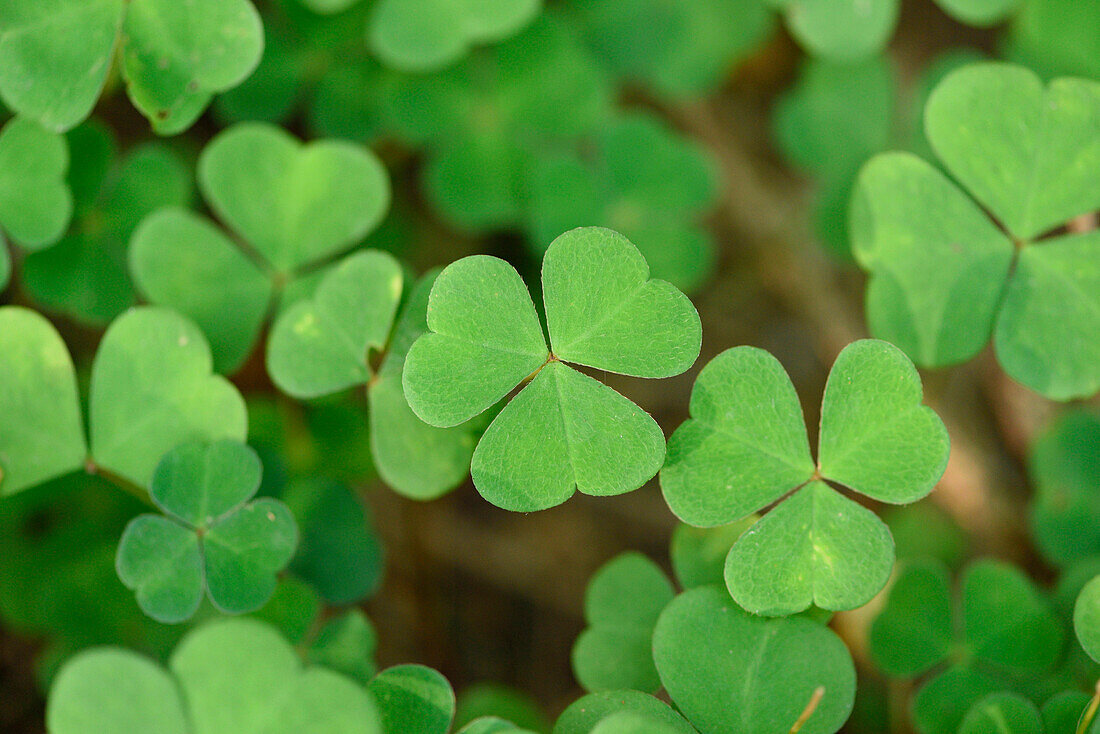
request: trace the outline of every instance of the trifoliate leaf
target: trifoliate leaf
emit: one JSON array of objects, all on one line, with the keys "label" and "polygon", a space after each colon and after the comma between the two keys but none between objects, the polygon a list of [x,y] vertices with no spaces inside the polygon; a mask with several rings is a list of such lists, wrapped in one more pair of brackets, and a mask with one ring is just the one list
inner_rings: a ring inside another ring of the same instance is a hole
[{"label": "trifoliate leaf", "polygon": [[9,495],[80,468],[87,455],[76,377],[69,353],[59,334],[47,320],[33,311],[14,306],[0,307],[0,371],[5,377],[0,383],[0,415],[6,416],[0,423],[0,496]]},{"label": "trifoliate leaf", "polygon": [[585,618],[589,625],[576,640],[572,653],[573,671],[579,682],[588,691],[629,689],[654,692],[662,685],[653,664],[652,647],[653,628],[661,611],[676,594],[665,574],[649,559],[639,553],[625,553],[604,565],[590,580],[585,596]]},{"label": "trifoliate leaf", "polygon": [[[52,244],[59,239],[67,227],[73,211],[73,196],[65,180],[69,162],[69,150],[64,137],[48,131],[32,120],[18,117],[6,123],[0,133],[0,228],[19,244],[29,249],[38,249]],[[0,65],[3,57],[3,11],[0,11]]]},{"label": "trifoliate leaf", "polygon": [[928,561],[913,561],[904,565],[890,590],[886,604],[871,626],[869,638],[870,652],[877,666],[889,675],[900,677],[915,677],[927,671],[947,658],[954,640],[951,591],[948,569],[938,562]]},{"label": "trifoliate leaf", "polygon": [[679,714],[662,701],[648,694],[632,690],[594,692],[582,697],[569,706],[560,716],[553,729],[553,734],[588,734],[603,720],[621,713],[629,713],[643,716],[669,728],[677,734],[693,734],[697,731]]},{"label": "trifoliate leaf", "polygon": [[367,689],[373,695],[380,714],[385,734],[401,734],[405,732],[414,731],[424,734],[448,734],[455,713],[455,695],[448,681],[439,673],[431,668],[421,665],[406,664],[392,667],[382,671],[372,679]]}]

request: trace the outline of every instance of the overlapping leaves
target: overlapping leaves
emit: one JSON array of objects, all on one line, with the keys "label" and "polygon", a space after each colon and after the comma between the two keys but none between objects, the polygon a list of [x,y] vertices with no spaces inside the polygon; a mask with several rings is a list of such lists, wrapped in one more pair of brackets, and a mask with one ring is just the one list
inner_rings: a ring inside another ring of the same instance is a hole
[{"label": "overlapping leaves", "polygon": [[250,501],[259,487],[263,467],[255,453],[244,444],[228,441],[209,443],[183,443],[167,453],[157,466],[150,487],[150,498],[166,515],[141,514],[128,525],[118,545],[117,568],[121,581],[136,592],[138,603],[145,612],[161,622],[174,623],[189,619],[197,610],[205,591],[216,608],[229,613],[253,612],[267,602],[275,588],[275,575],[289,563],[299,539],[294,517],[284,503],[268,497]]},{"label": "overlapping leaves", "polygon": [[920,377],[906,356],[886,342],[863,340],[847,346],[838,357],[829,376],[823,400],[817,464],[812,460],[800,402],[782,366],[767,351],[741,346],[720,354],[701,371],[691,395],[690,419],[673,433],[661,477],[662,490],[672,511],[689,525],[708,526],[730,523],[783,500],[735,542],[727,559],[725,578],[731,594],[746,610],[769,615],[792,614],[813,605],[831,610],[855,608],[866,602],[885,585],[893,564],[893,542],[887,527],[869,510],[842,495],[821,480],[831,480],[875,500],[896,504],[910,503],[928,494],[945,469],[949,443],[943,424],[931,409],[923,405]]},{"label": "overlapping leaves", "polygon": [[404,393],[413,411],[428,424],[452,427],[486,411],[519,386],[528,382],[492,421],[474,452],[471,472],[478,491],[493,504],[516,511],[542,510],[565,501],[577,490],[592,495],[620,494],[637,488],[656,473],[664,457],[664,435],[651,417],[623,396],[570,366],[565,362],[634,376],[656,378],[680,374],[694,362],[700,348],[701,330],[698,314],[685,296],[665,281],[650,280],[647,262],[629,241],[609,229],[583,228],[564,233],[549,246],[543,262],[542,281],[550,343],[549,350],[533,302],[519,274],[506,262],[487,256],[472,256],[453,263],[440,274],[432,289],[427,312],[428,331],[409,350],[403,374]]},{"label": "overlapping leaves", "polygon": [[[1046,396],[1058,400],[1090,395],[1100,388],[1100,268],[1100,237],[1095,232],[1043,236],[1074,218],[1100,210],[1100,146],[1092,132],[1100,122],[1100,85],[1083,80],[1059,79],[1045,87],[1030,71],[1004,64],[974,64],[950,74],[933,92],[925,111],[925,130],[934,150],[958,185],[924,161],[904,153],[886,153],[870,161],[861,173],[852,204],[853,251],[861,265],[872,273],[865,304],[872,332],[900,346],[922,366],[943,366],[971,359],[992,336],[998,359],[1010,376]],[[1003,101],[995,106],[980,103],[992,97]]]}]

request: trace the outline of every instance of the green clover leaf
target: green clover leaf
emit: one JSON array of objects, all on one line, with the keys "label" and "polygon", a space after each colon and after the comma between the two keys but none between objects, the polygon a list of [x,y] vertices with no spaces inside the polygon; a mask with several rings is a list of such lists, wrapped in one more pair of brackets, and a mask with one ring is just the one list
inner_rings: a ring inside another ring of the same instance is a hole
[{"label": "green clover leaf", "polygon": [[1095,79],[1100,78],[1100,38],[1092,31],[1100,22],[1100,7],[1093,3],[1081,3],[1074,0],[1033,0],[1024,3],[1009,28],[1007,39],[1007,55],[1014,60],[1035,70],[1047,79],[1063,76],[1078,76]]},{"label": "green clover leaf", "polygon": [[1020,695],[1011,693],[996,693],[982,698],[969,709],[963,719],[958,730],[958,734],[1043,734],[1044,730],[1043,721],[1039,711],[1033,703]]},{"label": "green clover leaf", "polygon": [[308,650],[307,656],[310,662],[327,667],[366,685],[377,672],[374,660],[375,650],[377,646],[377,634],[368,617],[358,609],[352,609],[327,621],[318,632]]},{"label": "green clover leaf", "polygon": [[61,237],[68,225],[73,211],[73,197],[65,178],[69,165],[69,149],[64,137],[45,129],[30,119],[18,117],[6,123],[0,131],[0,226],[14,241],[28,249],[36,250],[53,244]]},{"label": "green clover leaf", "polygon": [[709,235],[698,224],[699,217],[712,206],[718,193],[717,176],[713,163],[703,151],[651,116],[631,115],[601,129],[593,140],[579,143],[587,155],[567,154],[541,157],[533,166],[528,184],[530,203],[527,228],[532,249],[541,254],[556,234],[581,225],[603,225],[620,232],[633,241],[649,263],[654,276],[689,292],[699,287],[713,266],[714,246]]},{"label": "green clover leaf", "polygon": [[885,342],[863,339],[844,348],[831,370],[824,394],[817,467],[811,456],[800,403],[788,376],[774,356],[753,347],[738,347],[720,354],[701,371],[691,395],[690,418],[672,434],[660,484],[669,507],[682,521],[699,526],[721,525],[744,518],[781,499],[780,504],[737,539],[727,557],[724,577],[731,594],[744,608],[759,614],[789,615],[814,605],[827,610],[851,609],[866,603],[886,584],[893,562],[893,540],[886,526],[871,512],[836,492],[819,479],[830,480],[876,500],[896,504],[913,502],[929,493],[945,469],[949,443],[943,424],[931,409],[921,405],[922,391],[919,376],[904,354]]},{"label": "green clover leaf", "polygon": [[249,503],[259,486],[262,469],[258,456],[247,446],[229,440],[211,443],[187,442],[169,451],[157,466],[150,488],[151,499],[167,515],[140,515],[128,525],[119,544],[117,559],[118,575],[126,586],[135,590],[140,608],[156,620],[171,624],[190,618],[197,609],[205,589],[215,607],[232,614],[257,610],[271,597],[276,585],[275,574],[288,564],[297,544],[298,531],[290,510],[280,501],[264,497]]},{"label": "green clover leaf", "polygon": [[[1058,79],[1045,88],[1030,71],[1006,64],[973,64],[951,73],[936,87],[925,108],[925,131],[934,150],[961,188],[927,163],[904,153],[886,153],[871,160],[860,174],[852,204],[853,252],[871,276],[865,304],[872,332],[897,344],[923,366],[944,366],[971,359],[992,336],[999,361],[1010,376],[1046,396],[1060,401],[1100,390],[1096,334],[1100,334],[1100,271],[1096,267],[1100,236],[1094,233],[1035,239],[1066,221],[1100,208],[1094,182],[1100,170],[1100,149],[1088,133],[1100,122],[1100,85],[1082,80]],[[998,98],[1005,102],[991,107],[979,101]]]},{"label": "green clover leaf", "polygon": [[589,625],[576,640],[572,653],[572,663],[576,678],[587,691],[630,689],[655,693],[661,686],[652,658],[652,643],[653,629],[662,610],[675,595],[672,585],[658,566],[640,553],[623,553],[605,564],[590,580],[585,595],[585,618]]},{"label": "green clover leaf", "polygon": [[1097,577],[1084,586],[1077,598],[1074,609],[1073,618],[1074,629],[1079,642],[1089,656],[1095,661],[1100,661],[1100,584]]},{"label": "green clover leaf", "polygon": [[545,734],[551,729],[550,724],[538,703],[528,694],[511,687],[495,683],[476,683],[464,689],[458,697],[455,718],[455,727],[462,726],[477,719],[503,719],[522,729]]},{"label": "green clover leaf", "polygon": [[400,734],[411,731],[427,734],[447,734],[453,721],[455,710],[455,694],[446,678],[433,669],[422,665],[406,664],[391,667],[378,673],[368,684],[367,689],[373,696],[380,714],[384,734]]},{"label": "green clover leaf", "polygon": [[86,122],[67,133],[74,160],[68,177],[74,192],[76,214],[72,230],[54,246],[28,255],[23,264],[22,283],[32,298],[43,306],[94,326],[103,326],[134,304],[134,293],[127,270],[127,242],[141,219],[154,210],[166,206],[186,206],[192,198],[193,185],[185,165],[175,152],[161,144],[147,144],[136,147],[121,161],[115,161],[115,145],[108,130]]},{"label": "green clover leaf", "polygon": [[471,721],[460,729],[457,730],[457,734],[496,734],[500,733],[525,734],[537,734],[533,730],[522,728],[508,721],[495,717],[489,716],[479,718]]},{"label": "green clover leaf", "polygon": [[770,4],[783,12],[787,28],[795,39],[812,55],[838,61],[858,59],[876,53],[884,48],[892,35],[898,19],[900,0],[765,0]]},{"label": "green clover leaf", "polygon": [[803,618],[768,619],[756,617],[740,609],[719,586],[704,586],[681,593],[662,611],[653,636],[653,653],[660,678],[672,700],[695,727],[705,734],[728,732],[740,734],[787,734],[820,687],[825,689],[813,713],[800,731],[812,734],[830,734],[838,730],[852,710],[855,687],[855,672],[851,657],[842,641],[827,627]]},{"label": "green clover leaf", "polygon": [[59,334],[47,320],[33,311],[13,306],[0,307],[0,371],[5,377],[0,383],[0,415],[6,416],[0,423],[0,496],[8,495],[81,468],[87,453],[75,373],[69,353]]},{"label": "green clover leaf", "polygon": [[755,515],[750,515],[737,522],[710,528],[699,528],[683,523],[678,523],[671,536],[669,554],[676,582],[685,590],[709,584],[720,584],[724,582],[724,571],[727,557],[731,548],[738,538],[760,518]]},{"label": "green clover leaf", "polygon": [[633,690],[621,690],[617,691],[603,691],[589,694],[580,698],[563,711],[553,729],[553,734],[588,734],[602,721],[622,713],[628,713],[643,716],[668,728],[677,734],[695,734],[696,730],[678,713],[661,700],[648,694]]},{"label": "green clover leaf", "polygon": [[177,646],[166,670],[141,655],[116,648],[101,647],[87,650],[69,660],[53,682],[46,713],[48,730],[57,734],[84,734],[91,731],[113,734],[286,734],[308,730],[320,734],[384,734],[372,697],[351,679],[321,667],[303,667],[293,648],[273,628],[254,619],[214,621],[190,632]]},{"label": "green clover leaf", "polygon": [[200,216],[175,208],[160,209],[145,219],[132,236],[129,264],[136,284],[153,303],[174,307],[195,320],[210,339],[219,372],[237,369],[250,352],[278,292],[290,292],[305,276],[305,271],[355,244],[379,223],[389,204],[389,186],[384,167],[369,151],[346,142],[321,141],[303,145],[281,129],[263,124],[240,124],[221,133],[204,149],[199,162],[199,185],[212,209],[250,248],[242,250],[218,228]]},{"label": "green clover leaf", "polygon": [[570,0],[569,9],[577,18],[586,41],[598,59],[616,75],[626,81],[639,82],[663,96],[675,99],[702,97],[715,90],[733,68],[767,38],[773,29],[774,22],[764,3],[757,0],[698,0],[688,3],[662,0]]},{"label": "green clover leaf", "polygon": [[635,712],[624,711],[613,714],[603,719],[591,730],[591,734],[677,734],[677,730],[673,726],[666,724],[656,717]]},{"label": "green clover leaf", "polygon": [[665,377],[685,372],[699,354],[701,331],[697,312],[684,295],[666,282],[650,279],[645,259],[625,237],[603,228],[580,228],[563,234],[550,245],[544,259],[542,280],[551,350],[547,348],[535,308],[519,274],[505,262],[486,256],[465,257],[444,270],[435,281],[428,305],[428,332],[413,343],[406,360],[402,383],[411,409],[425,422],[440,426],[455,425],[482,413],[527,380],[531,380],[491,423],[474,452],[471,472],[478,491],[494,505],[517,511],[545,509],[566,501],[576,489],[591,495],[619,494],[635,489],[655,474],[664,456],[664,435],[650,416],[621,395],[560,361],[641,377]]},{"label": "green clover leaf", "polygon": [[[117,46],[130,99],[161,134],[176,134],[190,127],[217,93],[231,88],[248,76],[258,63],[263,45],[263,28],[258,14],[249,0],[201,0],[183,5],[165,0],[48,0],[15,0],[0,10],[0,98],[15,111],[40,121],[47,128],[62,132],[87,118],[105,84]],[[75,39],[70,44],[57,39]]]},{"label": "green clover leaf", "polygon": [[974,26],[990,26],[998,24],[1014,14],[1022,4],[1022,0],[936,0],[938,5],[950,16],[963,23]]},{"label": "green clover leaf", "polygon": [[513,35],[531,22],[541,10],[543,0],[493,0],[489,2],[450,2],[443,0],[382,0],[372,9],[367,36],[370,49],[386,64],[406,72],[424,72],[438,70],[458,60],[474,45],[499,42]]}]

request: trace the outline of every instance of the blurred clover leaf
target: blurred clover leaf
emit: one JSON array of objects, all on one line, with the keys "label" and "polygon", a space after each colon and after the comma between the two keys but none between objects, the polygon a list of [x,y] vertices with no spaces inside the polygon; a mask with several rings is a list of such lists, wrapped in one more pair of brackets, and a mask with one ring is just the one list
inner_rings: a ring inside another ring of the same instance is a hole
[{"label": "blurred clover leaf", "polygon": [[592,52],[616,77],[645,86],[665,97],[679,99],[703,97],[719,87],[730,71],[768,37],[774,26],[773,17],[762,0],[695,0],[691,2],[663,0],[571,0],[566,7],[576,19]]},{"label": "blurred clover leaf", "polygon": [[[1090,131],[1100,124],[1100,83],[1060,78],[1045,88],[1033,73],[1015,65],[989,63],[969,65],[950,74],[932,93],[925,110],[925,132],[934,150],[959,186],[925,161],[904,153],[885,153],[871,160],[860,174],[852,204],[853,251],[860,264],[871,273],[865,307],[872,332],[899,345],[921,365],[932,367],[962,362],[976,356],[992,335],[998,360],[1011,377],[1051,399],[1061,400],[1090,395],[1100,388],[1100,236],[1095,232],[1042,237],[1070,220],[1100,209],[1100,190],[1093,184],[1100,175],[1100,149]],[[1004,102],[995,106],[980,103],[993,97]]]},{"label": "blurred clover leaf", "polygon": [[960,22],[973,26],[991,26],[1002,22],[1013,15],[1023,3],[1023,0],[936,0],[937,4],[949,15]]},{"label": "blurred clover leaf", "polygon": [[1030,509],[1029,517],[1032,534],[1037,547],[1050,562],[1062,567],[1100,554],[1100,461],[1100,416],[1093,412],[1079,410],[1064,413],[1032,443],[1029,452],[1029,473],[1035,490]]},{"label": "blurred clover leaf", "polygon": [[571,654],[575,676],[587,691],[627,689],[654,692],[662,686],[653,663],[652,644],[653,629],[661,612],[674,596],[675,592],[669,580],[657,565],[640,553],[630,552],[618,556],[603,566],[590,580],[585,595],[585,619],[589,625],[576,640]]},{"label": "blurred clover leaf", "polygon": [[11,416],[0,425],[0,493],[8,495],[86,466],[142,487],[148,487],[156,464],[167,451],[186,440],[245,439],[247,425],[245,405],[238,391],[222,377],[213,375],[209,349],[199,329],[173,311],[149,307],[132,309],[112,323],[102,340],[92,366],[89,405],[90,458],[85,443],[75,373],[67,350],[53,326],[38,314],[17,306],[0,307],[0,371],[6,376],[0,388],[0,414]]},{"label": "blurred clover leaf", "polygon": [[67,133],[74,159],[68,177],[75,199],[75,215],[72,229],[56,245],[31,254],[24,260],[21,277],[28,294],[41,305],[93,326],[103,326],[134,304],[134,293],[127,270],[127,245],[131,235],[143,217],[162,206],[188,206],[194,193],[189,171],[178,155],[162,144],[145,144],[132,149],[121,162],[116,160],[115,144],[109,131],[98,124],[84,123]]},{"label": "blurred clover leaf", "polygon": [[479,492],[492,504],[518,512],[550,508],[567,500],[577,490],[590,495],[615,495],[635,490],[656,473],[664,457],[664,433],[650,416],[620,394],[565,363],[639,377],[658,378],[681,374],[696,360],[702,339],[699,317],[689,299],[665,281],[651,280],[645,259],[626,238],[610,230],[594,227],[571,230],[552,242],[543,260],[542,282],[550,344],[549,350],[533,302],[519,274],[507,262],[488,256],[468,256],[448,266],[434,282],[427,308],[428,331],[409,350],[403,374],[404,393],[413,411],[428,424],[452,427],[479,415],[523,386],[487,428],[472,457],[472,477]]},{"label": "blurred clover leaf", "polygon": [[825,626],[803,618],[766,619],[744,612],[719,586],[704,586],[681,593],[662,611],[653,636],[653,654],[661,680],[674,704],[699,731],[705,734],[787,734],[813,698],[818,701],[801,730],[802,734],[831,734],[839,729],[851,712],[855,690],[855,672],[851,656],[839,637]]},{"label": "blurred clover leaf", "polygon": [[368,684],[367,689],[374,697],[382,723],[382,731],[386,734],[403,734],[408,731],[420,734],[445,734],[449,732],[455,711],[455,694],[449,682],[438,671],[422,665],[405,664],[391,667],[378,673]]},{"label": "blurred clover leaf", "polygon": [[513,35],[532,21],[541,10],[543,0],[490,0],[453,2],[449,0],[379,0],[372,9],[367,34],[368,44],[376,56],[387,65],[407,72],[425,72],[438,70],[458,60],[474,45],[499,42]]},{"label": "blurred clover leaf", "polygon": [[[30,119],[16,117],[7,122],[0,131],[0,229],[15,242],[30,250],[37,250],[53,244],[61,237],[68,225],[73,211],[73,196],[66,180],[70,161],[68,145],[64,137],[45,129]],[[4,32],[0,22],[0,40]]]},{"label": "blurred clover leaf", "polygon": [[1100,23],[1100,4],[1070,0],[1026,0],[1009,27],[1004,45],[1008,57],[1035,70],[1047,79],[1063,76],[1081,76],[1100,81],[1100,34],[1093,32]]},{"label": "blurred clover leaf", "polygon": [[198,172],[200,188],[213,211],[247,246],[242,247],[205,218],[179,208],[162,208],[144,219],[132,236],[129,264],[137,286],[151,302],[173,307],[193,319],[209,337],[219,372],[231,372],[240,366],[251,350],[276,296],[286,296],[310,271],[359,241],[380,222],[389,204],[390,190],[385,168],[368,150],[349,143],[323,140],[304,145],[279,128],[259,123],[237,125],[219,134],[201,153]]},{"label": "blurred clover leaf", "polygon": [[161,622],[176,623],[190,618],[197,610],[205,591],[217,609],[236,614],[254,611],[268,601],[276,586],[276,574],[288,564],[298,542],[298,530],[291,511],[280,501],[266,497],[251,501],[259,487],[262,469],[259,458],[248,446],[232,441],[192,442],[181,444],[167,453],[157,466],[151,482],[150,498],[166,515],[141,514],[126,527],[118,546],[117,571],[124,584],[136,592],[139,605],[147,614]]},{"label": "blurred clover leaf", "polygon": [[634,114],[600,128],[590,145],[581,141],[578,153],[546,155],[533,163],[528,188],[530,199],[527,228],[532,249],[541,254],[558,233],[580,226],[606,226],[625,235],[639,248],[649,264],[653,275],[689,292],[698,288],[710,273],[714,258],[714,243],[697,221],[715,202],[718,193],[717,168],[703,150],[653,116]]},{"label": "blurred clover leaf", "polygon": [[966,713],[958,730],[958,734],[1041,734],[1045,731],[1039,710],[1031,701],[1017,694],[1004,692],[986,696],[973,705]]},{"label": "blurred clover leaf", "polygon": [[1073,616],[1073,622],[1078,641],[1087,654],[1095,661],[1100,662],[1100,575],[1087,583],[1082,589],[1076,601]]},{"label": "blurred clover leaf", "polygon": [[352,680],[323,667],[303,667],[295,651],[273,628],[254,619],[233,619],[210,622],[190,632],[173,651],[167,670],[141,655],[113,647],[93,648],[68,660],[51,687],[46,715],[48,730],[56,734],[221,734],[294,734],[305,730],[319,734],[384,734],[377,708],[366,690]]},{"label": "blurred clover leaf", "polygon": [[931,409],[923,405],[920,377],[907,357],[892,345],[876,340],[860,340],[845,348],[834,363],[824,393],[817,466],[811,456],[801,406],[790,380],[779,361],[763,350],[741,346],[722,353],[701,370],[692,393],[689,418],[671,437],[660,483],[669,507],[683,521],[696,526],[718,526],[746,517],[780,500],[778,505],[736,540],[726,560],[725,582],[741,607],[758,614],[787,615],[815,606],[829,610],[851,609],[866,603],[885,585],[893,564],[893,541],[885,524],[871,511],[838,493],[824,482],[833,481],[877,501],[898,504],[912,503],[928,494],[945,470],[950,445],[943,424]]},{"label": "blurred clover leaf", "polygon": [[460,727],[479,719],[503,719],[522,729],[548,734],[551,726],[538,703],[528,694],[511,687],[495,683],[485,682],[472,685],[464,689],[457,698],[456,712],[454,726]]},{"label": "blurred clover leaf", "polygon": [[671,536],[669,554],[676,581],[685,590],[705,585],[723,583],[726,558],[732,546],[743,533],[756,523],[759,517],[753,514],[735,522],[708,528],[699,528],[683,523],[678,523]]},{"label": "blurred clover leaf", "polygon": [[352,609],[329,619],[319,630],[308,648],[307,655],[310,662],[329,668],[367,685],[377,672],[374,659],[378,636],[368,617],[358,609]]},{"label": "blurred clover leaf", "polygon": [[595,128],[611,114],[612,94],[607,77],[567,24],[551,13],[545,13],[522,33],[501,45],[477,51],[461,62],[439,74],[407,77],[393,92],[392,112],[398,132],[406,139],[423,144],[427,150],[422,186],[430,203],[446,221],[462,230],[479,233],[521,225],[527,204],[526,172],[531,160]]},{"label": "blurred clover leaf", "polygon": [[763,0],[783,13],[787,28],[793,37],[813,56],[839,61],[859,59],[881,51],[889,42],[898,20],[900,0]]},{"label": "blurred clover leaf", "polygon": [[601,721],[623,713],[638,715],[668,728],[676,734],[696,734],[696,729],[666,703],[655,697],[635,690],[593,692],[580,698],[563,711],[553,729],[553,734],[589,734]]},{"label": "blurred clover leaf", "polygon": [[1021,571],[1003,562],[988,560],[973,561],[962,573],[959,606],[953,603],[948,571],[939,561],[909,561],[891,588],[885,607],[872,625],[870,633],[870,653],[877,666],[891,677],[912,678],[939,671],[921,686],[913,702],[913,715],[917,730],[930,734],[955,732],[969,707],[987,694],[1018,688],[1022,679],[1051,671],[1061,658],[1065,633],[1049,602]]},{"label": "blurred clover leaf", "polygon": [[12,0],[0,8],[0,98],[13,110],[41,122],[48,130],[65,131],[87,118],[104,87],[116,52],[130,99],[160,134],[169,135],[184,131],[194,123],[215,94],[235,86],[249,75],[259,61],[263,45],[262,20],[249,0],[197,0],[183,4],[165,0]]}]

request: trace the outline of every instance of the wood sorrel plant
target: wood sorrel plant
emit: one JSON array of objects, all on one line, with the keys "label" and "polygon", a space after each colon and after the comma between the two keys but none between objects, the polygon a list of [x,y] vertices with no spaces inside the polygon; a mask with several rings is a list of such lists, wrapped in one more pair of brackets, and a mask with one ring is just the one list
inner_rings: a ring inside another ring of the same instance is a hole
[{"label": "wood sorrel plant", "polygon": [[[58,734],[599,734],[1066,733],[1096,732],[1100,670],[1100,342],[1100,3],[1069,0],[938,0],[905,8],[900,0],[490,0],[0,0],[0,620],[0,729]],[[893,34],[900,17],[935,12],[973,45],[945,51],[919,33]],[[468,684],[486,673],[534,686],[535,699],[508,686]],[[772,152],[811,179],[812,200]],[[769,43],[781,24],[795,43]],[[994,358],[963,367],[991,343]]]}]

